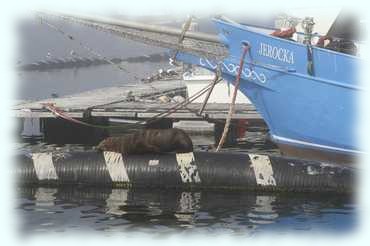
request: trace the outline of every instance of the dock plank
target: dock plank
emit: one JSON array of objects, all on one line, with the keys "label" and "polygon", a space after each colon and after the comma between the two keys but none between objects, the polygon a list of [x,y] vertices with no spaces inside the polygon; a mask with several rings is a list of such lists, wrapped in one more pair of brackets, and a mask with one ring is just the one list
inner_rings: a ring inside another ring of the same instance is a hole
[{"label": "dock plank", "polygon": [[59,98],[50,98],[34,102],[19,103],[13,107],[14,110],[25,109],[29,109],[33,110],[38,109],[40,110],[43,109],[42,103],[54,103],[58,107],[65,109],[74,110],[84,110],[90,107],[97,105],[103,105],[112,103],[121,100],[125,100],[129,92],[132,91],[132,96],[146,96],[156,94],[161,94],[172,90],[184,88],[185,90],[185,86],[181,80],[174,80],[172,81],[166,81],[153,83],[152,85],[145,84],[141,84],[133,86],[111,87],[102,88],[88,91]]},{"label": "dock plank", "polygon": [[92,113],[91,111],[91,116],[96,117],[116,117],[133,118],[137,118],[137,113],[135,112],[130,112],[112,111],[93,111]]},{"label": "dock plank", "polygon": [[[150,84],[141,84],[133,86],[111,87],[104,88],[88,91],[59,98],[51,98],[33,102],[16,103],[13,108],[13,113],[14,117],[23,118],[48,118],[55,117],[52,113],[43,107],[42,103],[53,103],[67,115],[74,118],[83,118],[85,110],[90,110],[90,117],[112,117],[132,119],[148,119],[153,117],[160,113],[167,112],[177,104],[173,102],[165,103],[146,99],[144,98],[157,97],[166,93],[176,93],[178,89],[185,92],[186,88],[183,81],[179,80],[173,80],[169,81],[161,81]],[[199,117],[196,113],[201,107],[203,103],[190,103],[185,107],[177,109],[177,111],[165,117],[175,119],[204,120],[205,117],[211,119],[226,119],[230,105],[226,103],[213,103],[207,104],[203,113],[204,117]],[[236,104],[233,119],[251,119],[262,120],[261,116],[258,114],[252,104]],[[126,101],[129,94],[140,99],[133,101]]]}]

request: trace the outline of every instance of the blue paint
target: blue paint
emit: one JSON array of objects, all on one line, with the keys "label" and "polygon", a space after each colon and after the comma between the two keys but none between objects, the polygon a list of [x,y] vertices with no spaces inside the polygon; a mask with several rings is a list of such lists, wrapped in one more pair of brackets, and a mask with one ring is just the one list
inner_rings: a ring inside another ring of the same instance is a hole
[{"label": "blue paint", "polygon": [[177,59],[213,70],[215,69],[217,62],[221,62],[222,73],[225,80],[234,81],[239,66],[243,43],[249,44],[250,50],[245,59],[240,87],[240,91],[248,97],[255,106],[266,122],[275,141],[302,147],[309,147],[323,150],[347,153],[356,153],[360,150],[355,137],[356,111],[356,99],[362,91],[357,81],[356,72],[359,61],[357,57],[320,48],[313,46],[313,61],[314,73],[312,77],[307,71],[307,49],[306,45],[289,40],[278,38],[251,30],[246,26],[233,24],[219,20],[214,20],[219,31],[220,40],[229,48],[229,56],[222,61],[210,60],[183,53],[178,54]]}]

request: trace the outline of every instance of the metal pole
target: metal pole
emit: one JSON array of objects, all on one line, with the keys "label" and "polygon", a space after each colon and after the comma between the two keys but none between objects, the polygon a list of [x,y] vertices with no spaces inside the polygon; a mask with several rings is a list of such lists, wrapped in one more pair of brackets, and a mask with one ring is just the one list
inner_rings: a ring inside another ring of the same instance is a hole
[{"label": "metal pole", "polygon": [[214,80],[213,80],[211,88],[209,89],[201,107],[198,112],[198,115],[201,115],[203,112],[206,106],[210,96],[215,86],[219,81],[220,80],[222,80],[222,76],[221,71],[219,63],[218,65],[215,74]]}]

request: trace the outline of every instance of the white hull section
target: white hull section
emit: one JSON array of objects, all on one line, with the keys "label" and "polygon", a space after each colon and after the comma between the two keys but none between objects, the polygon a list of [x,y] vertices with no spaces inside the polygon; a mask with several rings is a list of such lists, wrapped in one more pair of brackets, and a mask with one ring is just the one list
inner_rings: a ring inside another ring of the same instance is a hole
[{"label": "white hull section", "polygon": [[274,135],[272,135],[273,140],[276,142],[288,143],[292,145],[298,145],[306,147],[315,148],[324,150],[329,151],[335,151],[344,153],[355,154],[364,154],[364,152],[355,150],[341,148],[330,146],[312,143],[298,140],[292,139],[287,138]]},{"label": "white hull section", "polygon": [[[208,101],[210,103],[231,103],[232,95],[234,90],[234,86],[230,83],[229,84],[223,80],[217,84],[213,90],[211,95]],[[184,76],[184,81],[186,85],[189,97],[190,97],[211,83],[214,77],[215,76],[203,75],[198,75],[194,76]],[[238,104],[249,104],[251,103],[247,97],[242,93],[238,91],[236,102]],[[192,102],[196,103],[202,103],[206,97],[207,93],[206,93]]]}]

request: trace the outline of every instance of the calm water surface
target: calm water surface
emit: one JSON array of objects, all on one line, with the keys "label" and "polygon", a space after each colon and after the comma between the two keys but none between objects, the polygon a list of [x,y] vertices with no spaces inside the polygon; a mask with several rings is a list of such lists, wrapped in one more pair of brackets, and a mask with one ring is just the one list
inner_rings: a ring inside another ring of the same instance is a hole
[{"label": "calm water surface", "polygon": [[222,233],[246,236],[268,232],[274,232],[286,234],[293,233],[315,232],[324,233],[340,233],[353,231],[356,224],[356,216],[355,207],[348,197],[336,196],[272,194],[262,194],[247,192],[217,191],[197,191],[130,189],[110,189],[75,187],[51,188],[33,188],[18,188],[18,202],[17,211],[22,220],[21,231],[26,234],[53,232],[98,231],[111,232],[147,232],[153,235],[188,232],[201,233]]}]

